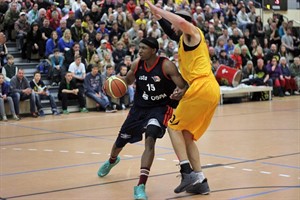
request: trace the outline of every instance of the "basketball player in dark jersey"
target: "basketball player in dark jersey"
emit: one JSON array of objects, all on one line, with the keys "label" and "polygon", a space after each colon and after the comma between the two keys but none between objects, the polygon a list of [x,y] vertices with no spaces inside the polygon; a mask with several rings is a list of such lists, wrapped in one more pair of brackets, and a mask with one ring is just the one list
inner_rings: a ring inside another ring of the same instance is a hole
[{"label": "basketball player in dark jersey", "polygon": [[139,53],[140,57],[133,62],[129,71],[124,80],[129,85],[136,81],[136,89],[133,106],[130,110],[127,118],[121,128],[118,136],[112,148],[109,160],[108,160],[102,165],[98,171],[98,176],[103,177],[107,175],[110,171],[120,160],[119,154],[123,148],[128,143],[134,143],[142,140],[143,134],[145,132],[145,149],[141,159],[140,178],[138,184],[134,188],[134,199],[148,199],[145,190],[145,186],[154,157],[154,151],[156,139],[164,136],[168,121],[172,115],[173,111],[172,107],[173,99],[179,100],[183,95],[186,89],[186,83],[181,76],[176,66],[166,58],[157,56],[157,51],[159,48],[157,40],[153,38],[149,37],[148,38],[142,39],[139,45]]}]

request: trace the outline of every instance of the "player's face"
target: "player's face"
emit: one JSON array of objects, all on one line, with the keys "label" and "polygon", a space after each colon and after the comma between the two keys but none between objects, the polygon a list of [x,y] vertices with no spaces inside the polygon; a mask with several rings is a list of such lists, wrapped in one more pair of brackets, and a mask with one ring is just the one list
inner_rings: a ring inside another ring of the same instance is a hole
[{"label": "player's face", "polygon": [[154,50],[145,44],[141,43],[139,45],[139,55],[141,59],[141,60],[145,60],[149,59],[152,55],[152,50]]}]

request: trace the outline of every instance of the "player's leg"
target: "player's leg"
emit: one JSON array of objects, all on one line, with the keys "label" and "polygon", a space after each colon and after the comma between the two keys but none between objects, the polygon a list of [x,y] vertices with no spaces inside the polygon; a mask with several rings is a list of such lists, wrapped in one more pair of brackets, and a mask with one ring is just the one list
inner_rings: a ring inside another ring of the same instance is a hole
[{"label": "player's leg", "polygon": [[117,138],[111,150],[111,152],[109,160],[105,161],[98,171],[98,176],[103,177],[107,175],[113,167],[119,163],[120,159],[119,154],[128,142],[133,143],[142,140],[142,133],[138,133],[141,132],[137,130],[142,130],[143,124],[138,122],[139,116],[140,118],[139,113],[143,113],[138,111],[140,110],[133,108],[132,107],[127,117],[120,130]]},{"label": "player's leg", "polygon": [[141,161],[140,176],[138,184],[134,188],[134,199],[147,199],[147,196],[145,191],[145,187],[150,171],[154,158],[155,154],[155,145],[157,137],[162,137],[163,133],[161,132],[163,132],[159,123],[157,119],[149,119],[147,127],[145,133],[146,137],[145,142],[145,149],[142,156]]},{"label": "player's leg", "polygon": [[208,184],[201,167],[200,157],[198,148],[193,138],[192,134],[187,131],[183,131],[184,136],[187,149],[187,152],[188,158],[195,173],[196,173],[198,180],[198,181],[188,188],[187,189],[186,191],[190,193],[203,194],[209,194],[210,190]]},{"label": "player's leg", "polygon": [[174,130],[169,127],[168,126],[168,130],[173,147],[174,150],[179,160],[180,168],[180,172],[182,177],[180,185],[175,188],[174,192],[177,193],[184,192],[189,187],[197,181],[197,177],[195,173],[192,169],[188,158],[188,153],[187,151],[185,139],[183,134],[182,131],[178,131]]},{"label": "player's leg", "polygon": [[122,151],[123,147],[118,147],[116,146],[117,140],[112,147],[110,156],[109,160],[105,161],[101,166],[98,171],[98,176],[103,177],[107,175],[114,166],[118,164],[120,160],[119,153]]}]

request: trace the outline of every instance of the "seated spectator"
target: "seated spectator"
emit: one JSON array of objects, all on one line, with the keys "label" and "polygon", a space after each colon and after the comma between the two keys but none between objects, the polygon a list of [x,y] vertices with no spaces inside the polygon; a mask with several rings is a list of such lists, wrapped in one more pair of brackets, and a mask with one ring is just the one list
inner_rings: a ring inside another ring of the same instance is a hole
[{"label": "seated spectator", "polygon": [[285,92],[284,94],[287,96],[294,94],[298,95],[299,94],[298,89],[297,83],[296,83],[295,79],[291,77],[291,73],[287,64],[287,61],[285,57],[281,57],[280,60],[280,66],[282,71],[283,77],[285,80],[284,90]]},{"label": "seated spectator", "polygon": [[9,95],[8,97],[9,91],[9,85],[5,82],[3,74],[0,73],[0,108],[1,120],[6,121],[8,121],[5,111],[4,103],[7,102],[9,103],[10,110],[14,120],[19,120],[15,112],[14,105],[12,98]]},{"label": "seated spectator", "polygon": [[242,6],[240,11],[237,14],[237,19],[238,27],[243,31],[244,31],[248,28],[249,30],[253,24],[249,18],[246,12],[246,10],[244,6]]},{"label": "seated spectator", "polygon": [[277,46],[274,44],[273,43],[270,47],[270,51],[267,52],[265,57],[264,60],[265,58],[265,63],[270,63],[273,57],[276,57],[277,60],[279,60],[280,56],[277,50]]},{"label": "seated spectator", "polygon": [[6,64],[7,60],[8,49],[6,45],[6,37],[4,33],[2,32],[0,32],[0,72],[1,74],[2,67]]},{"label": "seated spectator", "polygon": [[275,96],[278,96],[283,97],[284,95],[283,91],[284,89],[285,83],[285,79],[284,79],[282,71],[279,65],[278,66],[277,58],[275,57],[273,57],[271,61],[267,66],[267,69],[271,79],[273,80],[273,91]]},{"label": "seated spectator", "polygon": [[75,17],[75,12],[71,10],[70,12],[69,10],[69,15],[66,21],[66,26],[69,30],[75,22],[76,18]]},{"label": "seated spectator", "polygon": [[267,69],[264,64],[264,60],[261,58],[260,57],[257,61],[257,66],[254,68],[255,72],[255,82],[254,80],[253,84],[258,85],[262,85],[273,86],[272,78],[271,80],[268,72]]},{"label": "seated spectator", "polygon": [[86,71],[85,66],[81,61],[81,57],[80,55],[76,55],[75,57],[75,61],[69,65],[69,70],[72,74],[72,76],[76,81],[77,85],[81,87],[83,86],[84,79],[86,75]]},{"label": "seated spectator", "polygon": [[82,54],[83,59],[85,64],[88,65],[90,63],[93,56],[93,55],[97,54],[96,49],[94,46],[93,41],[89,41],[87,46],[83,49]]},{"label": "seated spectator", "polygon": [[85,98],[83,94],[83,91],[79,89],[76,83],[75,78],[74,80],[71,72],[67,72],[65,76],[65,77],[60,84],[58,94],[58,99],[62,101],[62,104],[63,114],[69,114],[69,112],[67,108],[68,106],[68,101],[72,99],[77,99],[79,104],[80,110],[80,112],[87,113],[88,111],[86,108],[86,103]]},{"label": "seated spectator", "polygon": [[234,51],[232,55],[231,54],[230,58],[234,63],[234,67],[232,68],[238,69],[242,69],[242,59],[240,55],[241,54],[241,50],[237,45],[234,49]]},{"label": "seated spectator", "polygon": [[131,62],[131,57],[130,55],[126,55],[124,58],[124,60],[122,61],[116,66],[115,71],[116,74],[120,73],[120,70],[121,66],[125,66],[127,67],[127,71],[130,69],[132,61]]},{"label": "seated spectator", "polygon": [[215,51],[214,47],[210,47],[208,48],[209,50],[209,55],[212,62],[216,61],[217,59],[218,61],[218,58],[215,52]]},{"label": "seated spectator", "polygon": [[288,28],[286,33],[281,39],[281,44],[286,47],[286,49],[288,53],[291,58],[287,58],[290,59],[287,61],[293,60],[294,55],[295,51],[295,47],[294,42],[292,35],[292,28]]},{"label": "seated spectator", "polygon": [[233,54],[235,46],[233,42],[232,38],[230,38],[226,41],[228,42],[224,45],[224,49],[225,49],[228,56],[231,56],[229,55]]},{"label": "seated spectator", "polygon": [[248,53],[249,51],[247,46],[245,45],[244,44],[241,48],[241,53],[240,55],[242,59],[242,67],[246,66],[247,62],[251,60],[252,58]]},{"label": "seated spectator", "polygon": [[224,65],[228,66],[232,68],[234,67],[234,63],[233,60],[231,60],[228,56],[226,52],[226,50],[222,49],[220,52],[218,61],[219,65]]},{"label": "seated spectator", "polygon": [[8,40],[14,40],[16,39],[12,37],[12,33],[14,29],[14,25],[17,20],[18,20],[20,12],[19,11],[17,8],[17,4],[16,2],[12,2],[10,5],[10,8],[5,12],[3,26],[4,24],[4,30],[8,31],[7,32]]},{"label": "seated spectator", "polygon": [[4,78],[6,82],[10,82],[11,78],[17,74],[18,69],[14,64],[14,58],[11,54],[7,55],[7,64],[5,65],[4,66],[2,70],[2,74],[4,75]]},{"label": "seated spectator", "polygon": [[45,55],[48,59],[50,55],[54,54],[54,49],[57,49],[58,47],[58,35],[56,31],[54,31],[51,33],[51,37],[47,40],[46,44],[46,48]]},{"label": "seated spectator", "polygon": [[19,119],[20,110],[19,107],[20,101],[23,101],[27,99],[30,99],[30,110],[32,117],[37,118],[38,116],[35,106],[35,95],[31,88],[27,79],[24,75],[24,70],[21,68],[19,68],[17,73],[10,81],[11,96],[13,100],[15,109],[15,112]]},{"label": "seated spectator", "polygon": [[112,56],[113,60],[116,65],[120,63],[124,58],[126,54],[126,51],[124,51],[124,43],[120,41],[118,41],[117,44],[117,48],[112,52]]},{"label": "seated spectator", "polygon": [[264,59],[264,57],[263,48],[260,46],[258,46],[255,52],[252,57],[252,61],[253,63],[257,63],[257,60],[260,59]]},{"label": "seated spectator", "polygon": [[63,34],[63,37],[60,38],[58,42],[58,45],[60,52],[64,53],[65,52],[71,49],[74,43],[72,39],[71,31],[68,29],[66,29]]},{"label": "seated spectator", "polygon": [[17,34],[17,37],[19,40],[17,45],[20,51],[23,48],[24,44],[24,39],[26,39],[27,34],[30,30],[30,25],[28,21],[27,20],[26,14],[25,12],[21,12],[19,16],[20,16],[18,20],[15,22],[14,27],[15,30]]},{"label": "seated spectator", "polygon": [[53,16],[51,17],[53,18],[49,19],[50,27],[52,30],[56,30],[59,26],[60,28],[60,21],[61,19],[59,17],[59,12],[55,11],[53,11],[51,15]]},{"label": "seated spectator", "polygon": [[240,81],[248,85],[252,85],[253,84],[252,81],[253,77],[254,79],[255,72],[253,64],[251,60],[247,61],[247,64],[243,67],[242,72],[242,81]]},{"label": "seated spectator", "polygon": [[89,34],[87,33],[83,33],[81,40],[79,42],[80,47],[80,51],[83,52],[84,49],[87,48],[89,41]]},{"label": "seated spectator", "polygon": [[112,56],[111,52],[105,51],[104,54],[103,60],[100,62],[101,66],[105,68],[105,66],[110,65],[114,68],[115,68],[115,64],[112,58]]},{"label": "seated spectator", "polygon": [[60,21],[60,25],[56,30],[58,37],[59,40],[63,35],[65,30],[68,29],[67,26],[67,21],[65,19],[61,19]]},{"label": "seated spectator", "polygon": [[[105,70],[101,75],[102,85],[104,85],[106,80],[110,77],[112,76],[116,76],[115,75],[114,67],[110,64],[108,64],[105,66]],[[112,98],[108,96],[109,101],[111,102]],[[112,105],[113,109],[117,108],[116,107],[116,105]]]},{"label": "seated spectator", "polygon": [[[43,50],[45,50],[45,47],[42,47],[43,43],[42,34],[37,23],[34,22],[31,26],[31,30],[28,32],[26,40],[27,45],[26,48],[26,55],[28,60],[30,61],[31,59],[32,54],[37,54],[41,57],[43,57],[44,53]],[[23,53],[25,53],[24,51]]]},{"label": "seated spectator", "polygon": [[78,42],[81,40],[84,33],[87,33],[86,29],[83,27],[82,26],[82,20],[78,18],[75,21],[74,25],[72,26],[70,30],[71,30],[71,33],[73,41]]},{"label": "seated spectator", "polygon": [[221,50],[225,49],[225,41],[221,38],[222,39],[217,39],[217,43],[215,47],[215,52],[217,56],[219,55]]},{"label": "seated spectator", "polygon": [[38,71],[34,73],[34,76],[32,81],[30,81],[30,86],[33,90],[35,94],[36,105],[38,110],[39,116],[45,116],[41,102],[41,100],[45,100],[46,99],[50,101],[51,108],[53,116],[54,115],[59,115],[56,104],[54,98],[50,93],[47,86],[44,83],[41,79],[41,73]]},{"label": "seated spectator", "polygon": [[65,57],[63,67],[63,72],[62,70],[63,75],[63,77],[68,70],[69,72],[69,67],[72,62],[74,62],[75,58],[76,55],[80,55],[80,48],[79,44],[75,42],[75,44],[74,42],[72,48],[65,52],[64,57]]},{"label": "seated spectator", "polygon": [[28,13],[27,15],[29,24],[31,25],[38,17],[38,8],[39,10],[38,5],[38,3],[34,3],[32,8]]},{"label": "seated spectator", "polygon": [[101,68],[100,60],[98,54],[93,54],[90,62],[88,66],[87,67],[86,73],[87,71],[87,73],[92,71],[92,68],[95,64],[98,68],[99,73],[102,73],[104,71],[102,67]]},{"label": "seated spectator", "polygon": [[103,91],[103,87],[101,77],[100,73],[99,75],[98,66],[96,65],[92,65],[92,71],[85,76],[84,83],[85,95],[95,101],[97,105],[97,107],[100,107],[101,105],[101,108],[105,109],[105,112],[112,113],[117,111],[113,109],[110,102],[108,98],[104,93]]},{"label": "seated spectator", "polygon": [[60,55],[59,49],[54,49],[54,54],[51,58],[50,56],[51,66],[52,67],[51,69],[50,78],[52,82],[52,86],[60,85],[58,84],[61,82],[62,74],[62,69],[64,60],[64,56]]},{"label": "seated spectator", "polygon": [[296,57],[295,56],[294,61],[291,65],[290,67],[291,75],[296,81],[296,82],[299,88],[300,84],[300,57]]}]

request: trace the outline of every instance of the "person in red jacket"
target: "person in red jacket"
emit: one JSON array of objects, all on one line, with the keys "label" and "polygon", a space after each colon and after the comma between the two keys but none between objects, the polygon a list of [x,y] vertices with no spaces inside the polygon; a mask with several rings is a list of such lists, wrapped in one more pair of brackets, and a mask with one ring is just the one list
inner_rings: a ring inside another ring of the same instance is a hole
[{"label": "person in red jacket", "polygon": [[242,59],[240,55],[241,54],[241,50],[240,48],[236,46],[234,49],[234,51],[232,55],[230,57],[233,62],[234,62],[234,67],[232,68],[238,69],[242,69]]}]

